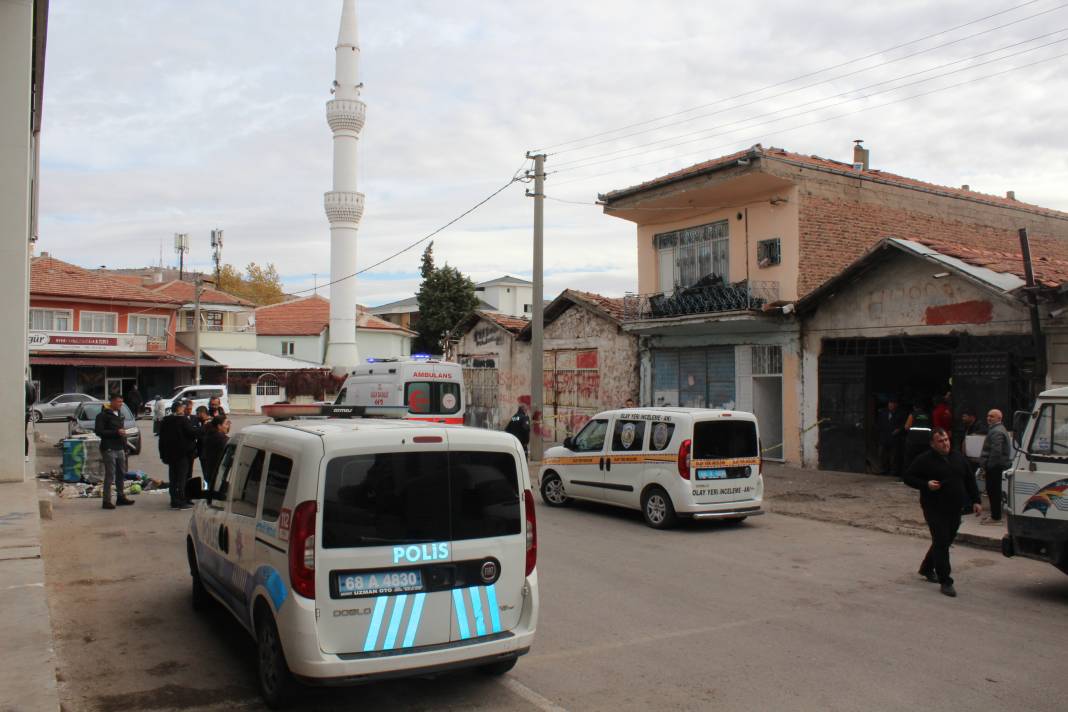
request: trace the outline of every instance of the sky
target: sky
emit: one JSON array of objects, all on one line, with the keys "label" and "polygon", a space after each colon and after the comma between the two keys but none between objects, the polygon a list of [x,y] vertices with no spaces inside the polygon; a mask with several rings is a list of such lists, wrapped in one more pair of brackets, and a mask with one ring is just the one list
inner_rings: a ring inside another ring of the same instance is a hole
[{"label": "sky", "polygon": [[[1000,194],[1013,189],[1019,200],[1068,211],[1068,133],[1068,3],[1046,0],[735,2],[686,0],[507,3],[466,0],[359,0],[360,70],[368,118],[360,139],[358,181],[366,197],[355,270],[377,263],[449,222],[529,168],[526,151],[546,150],[545,298],[569,287],[618,296],[637,288],[635,227],[602,214],[596,196],[759,143],[851,162],[853,139],[865,139],[872,167],[940,184]],[[85,267],[124,268],[177,263],[172,235],[190,234],[189,268],[211,269],[210,229],[225,230],[224,261],[242,267],[250,262],[275,264],[287,291],[304,293],[329,280],[329,229],[321,201],[331,186],[332,136],[325,119],[342,0],[51,0],[43,113],[40,240],[36,249]],[[531,279],[533,202],[521,180],[434,238],[435,262],[455,266],[477,282],[508,274]],[[359,302],[372,306],[408,297],[418,289],[421,245],[357,277]]]}]

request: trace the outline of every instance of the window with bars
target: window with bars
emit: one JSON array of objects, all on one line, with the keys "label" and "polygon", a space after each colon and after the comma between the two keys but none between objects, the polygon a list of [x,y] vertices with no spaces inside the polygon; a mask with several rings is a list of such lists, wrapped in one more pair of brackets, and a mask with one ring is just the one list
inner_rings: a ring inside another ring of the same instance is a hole
[{"label": "window with bars", "polygon": [[782,355],[781,346],[751,346],[752,364],[752,376],[782,375]]},{"label": "window with bars", "polygon": [[98,312],[82,311],[80,315],[80,331],[84,332],[99,333],[117,333],[117,313],[105,312]]},{"label": "window with bars", "polygon": [[654,236],[654,247],[657,253],[659,282],[659,291],[667,292],[679,287],[688,287],[708,276],[720,276],[727,282],[729,274],[729,224],[726,220]]},{"label": "window with bars", "polygon": [[35,308],[29,310],[29,329],[43,331],[71,331],[72,312],[68,310],[43,309]]},{"label": "window with bars", "polygon": [[167,337],[169,317],[158,316],[130,315],[128,322],[128,332],[132,334],[146,335],[154,339],[163,339]]}]

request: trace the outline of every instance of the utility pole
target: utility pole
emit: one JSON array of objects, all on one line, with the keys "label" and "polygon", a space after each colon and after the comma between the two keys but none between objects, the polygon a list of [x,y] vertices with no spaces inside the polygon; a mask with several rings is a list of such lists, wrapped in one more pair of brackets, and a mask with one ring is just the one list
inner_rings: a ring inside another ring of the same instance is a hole
[{"label": "utility pole", "polygon": [[200,329],[201,297],[203,289],[203,282],[198,273],[195,283],[194,316],[194,384],[198,385],[201,383],[200,356]]},{"label": "utility pole", "polygon": [[1036,291],[1036,285],[1030,251],[1028,233],[1026,228],[1020,228],[1018,232],[1025,275],[1025,282],[1026,300],[1029,307],[1032,337],[1035,350],[1035,371],[1033,375],[1032,398],[1046,388],[1046,378],[1047,366],[1045,337],[1042,331],[1040,315]]},{"label": "utility pole", "polygon": [[534,159],[534,192],[527,191],[527,195],[534,197],[533,240],[533,300],[531,320],[531,415],[530,456],[533,461],[541,463],[543,448],[542,430],[544,405],[543,382],[544,357],[543,352],[543,306],[544,302],[543,269],[544,191],[544,154],[532,154],[528,152],[526,157]]}]

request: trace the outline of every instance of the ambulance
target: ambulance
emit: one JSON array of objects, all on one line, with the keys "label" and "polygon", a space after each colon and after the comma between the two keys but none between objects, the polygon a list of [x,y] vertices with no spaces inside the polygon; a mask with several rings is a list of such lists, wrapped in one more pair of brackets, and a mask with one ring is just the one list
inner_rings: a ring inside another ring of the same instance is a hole
[{"label": "ambulance", "polygon": [[566,505],[571,499],[584,499],[641,511],[646,524],[659,530],[675,525],[680,518],[709,519],[738,523],[750,516],[762,514],[763,482],[757,419],[748,412],[694,408],[635,408],[602,412],[594,416],[579,433],[545,452],[539,489],[544,503],[554,507]]},{"label": "ambulance", "polygon": [[1007,533],[1002,540],[1002,552],[1006,557],[1021,556],[1051,563],[1063,572],[1068,573],[1068,387],[1045,391],[1039,395],[1032,410],[1017,412],[1014,417],[1013,436],[1017,452],[1012,468],[1006,471]]},{"label": "ambulance", "polygon": [[323,405],[324,420],[295,419],[246,427],[228,443],[218,473],[206,491],[199,477],[190,482],[186,494],[196,500],[186,540],[194,610],[220,603],[256,641],[260,694],[271,708],[292,699],[300,684],[347,685],[377,679],[476,668],[492,676],[508,672],[533,643],[539,612],[536,521],[527,461],[517,439],[505,433],[402,419],[334,417],[363,409]]}]

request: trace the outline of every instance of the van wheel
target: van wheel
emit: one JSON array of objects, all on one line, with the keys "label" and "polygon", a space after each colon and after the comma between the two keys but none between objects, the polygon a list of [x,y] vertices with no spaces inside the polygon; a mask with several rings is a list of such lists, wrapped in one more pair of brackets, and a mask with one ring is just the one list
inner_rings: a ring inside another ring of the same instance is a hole
[{"label": "van wheel", "polygon": [[669,495],[661,487],[650,487],[644,494],[642,500],[642,514],[646,524],[655,529],[667,529],[673,527],[677,521],[677,517]]},{"label": "van wheel", "polygon": [[191,594],[191,599],[192,609],[196,612],[202,612],[207,608],[210,602],[210,596],[204,586],[199,574],[193,549],[192,541],[187,540],[187,554],[192,582]]},{"label": "van wheel", "polygon": [[281,709],[285,707],[292,694],[294,682],[287,665],[273,617],[264,610],[257,618],[258,681],[261,696],[268,707],[272,709]]},{"label": "van wheel", "polygon": [[515,667],[518,657],[511,657],[511,658],[482,666],[477,669],[484,674],[492,676],[499,676],[505,674]]},{"label": "van wheel", "polygon": [[566,505],[570,500],[565,491],[562,480],[559,475],[554,472],[549,472],[541,479],[540,492],[542,498],[545,503],[550,506],[558,507]]}]

